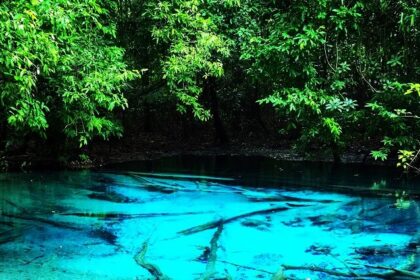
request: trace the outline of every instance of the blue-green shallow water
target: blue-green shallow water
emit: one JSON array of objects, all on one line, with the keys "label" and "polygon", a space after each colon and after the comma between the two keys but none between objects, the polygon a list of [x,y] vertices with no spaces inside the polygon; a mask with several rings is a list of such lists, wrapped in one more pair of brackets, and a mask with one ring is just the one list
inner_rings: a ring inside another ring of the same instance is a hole
[{"label": "blue-green shallow water", "polygon": [[[147,270],[138,265],[134,259],[144,242],[148,242],[147,261],[154,263],[171,279],[199,279],[206,270],[206,252],[215,233],[215,228],[187,235],[178,234],[183,230],[206,223],[260,210],[284,207],[284,211],[249,216],[225,224],[218,241],[215,279],[271,279],[282,264],[330,269],[347,274],[351,272],[361,275],[371,272],[383,273],[388,271],[367,266],[387,266],[419,271],[420,210],[419,201],[409,200],[397,206],[395,197],[360,196],[357,190],[405,188],[413,193],[420,188],[418,180],[406,180],[391,169],[354,166],[334,166],[326,164],[285,163],[257,158],[195,157],[175,157],[156,161],[111,166],[97,171],[0,174],[0,279],[153,279]],[[306,270],[287,270],[283,273],[296,279],[355,279]],[[355,191],[344,193],[333,192],[336,186],[352,187]]]}]

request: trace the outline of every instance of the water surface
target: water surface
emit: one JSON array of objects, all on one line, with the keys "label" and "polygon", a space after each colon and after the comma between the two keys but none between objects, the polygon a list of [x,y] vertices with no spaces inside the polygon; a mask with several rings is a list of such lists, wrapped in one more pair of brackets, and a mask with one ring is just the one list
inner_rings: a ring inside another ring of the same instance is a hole
[{"label": "water surface", "polygon": [[399,279],[400,275],[383,268],[389,267],[419,272],[420,211],[418,201],[407,196],[399,200],[393,195],[385,196],[375,194],[392,192],[415,194],[420,187],[417,178],[408,180],[393,169],[352,165],[338,165],[281,162],[259,158],[227,157],[174,157],[161,160],[121,164],[94,171],[0,174],[0,279],[154,279],[150,272],[134,259],[146,244],[144,260],[159,268],[170,279],[204,279],[210,270],[212,275],[207,279],[270,279],[285,265],[284,275],[294,279],[355,279],[357,274],[365,279],[379,279],[387,273],[394,273],[390,279]]}]

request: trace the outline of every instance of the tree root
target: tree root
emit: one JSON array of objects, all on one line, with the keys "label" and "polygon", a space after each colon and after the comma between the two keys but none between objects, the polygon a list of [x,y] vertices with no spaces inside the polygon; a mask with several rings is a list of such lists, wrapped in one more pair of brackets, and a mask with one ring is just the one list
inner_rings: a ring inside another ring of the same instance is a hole
[{"label": "tree root", "polygon": [[217,228],[210,242],[210,249],[206,267],[206,271],[204,273],[200,278],[200,280],[209,280],[216,272],[215,267],[217,259],[217,256],[218,242],[220,238],[221,234],[223,230],[223,225],[224,224],[220,223]]},{"label": "tree root", "polygon": [[169,280],[170,278],[162,273],[158,266],[154,264],[150,263],[145,260],[145,256],[147,252],[148,248],[148,241],[145,241],[142,246],[138,253],[136,254],[134,258],[137,264],[148,271],[156,280]]},{"label": "tree root", "polygon": [[290,207],[282,206],[278,207],[276,207],[267,209],[259,210],[235,216],[230,218],[213,221],[187,229],[178,232],[178,234],[187,235],[193,234],[196,233],[210,229],[218,227],[220,224],[224,225],[241,219],[256,215],[270,214],[273,213],[285,211],[291,209]]}]

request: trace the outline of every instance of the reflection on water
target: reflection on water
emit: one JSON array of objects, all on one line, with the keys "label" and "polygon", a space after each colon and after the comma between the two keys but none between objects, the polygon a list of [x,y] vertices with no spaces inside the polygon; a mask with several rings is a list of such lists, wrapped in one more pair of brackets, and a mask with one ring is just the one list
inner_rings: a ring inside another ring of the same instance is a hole
[{"label": "reflection on water", "polygon": [[111,168],[121,170],[131,170],[153,172],[178,173],[189,174],[233,177],[242,184],[265,187],[269,185],[274,186],[300,186],[322,188],[338,186],[350,186],[354,188],[395,189],[401,188],[415,192],[419,192],[420,177],[409,178],[393,167],[373,166],[368,166],[360,164],[340,164],[305,162],[289,162],[260,157],[224,156],[203,157],[197,156],[174,156],[155,161],[131,162],[110,166]]},{"label": "reflection on water", "polygon": [[[242,158],[213,158],[179,157],[157,161],[114,166],[101,171],[0,174],[0,279],[154,279],[157,273],[146,264],[172,279],[270,279],[282,273],[292,279],[353,279],[358,275],[362,277],[377,276],[372,278],[407,279],[401,273],[419,271],[420,214],[419,201],[409,198],[420,186],[416,180],[406,181],[398,174],[382,168],[365,169],[355,166],[308,165]],[[374,191],[405,186],[407,195],[400,191],[400,197],[360,196],[356,190],[350,194],[325,191],[324,186],[341,186]],[[399,270],[387,270],[389,266]]]}]

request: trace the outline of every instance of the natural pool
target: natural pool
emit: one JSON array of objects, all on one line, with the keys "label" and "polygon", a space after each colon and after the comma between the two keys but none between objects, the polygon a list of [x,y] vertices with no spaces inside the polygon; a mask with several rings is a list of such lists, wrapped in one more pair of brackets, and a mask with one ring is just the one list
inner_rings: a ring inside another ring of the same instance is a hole
[{"label": "natural pool", "polygon": [[93,171],[63,172],[41,172],[0,174],[0,279],[243,279],[283,279],[278,275],[283,274],[289,279],[417,279],[420,268],[420,202],[414,198],[397,199],[394,195],[386,196],[377,194],[407,191],[415,198],[420,191],[420,184],[418,178],[408,180],[392,168],[282,162],[252,157],[202,157],[184,156],[152,161],[121,164]]}]

